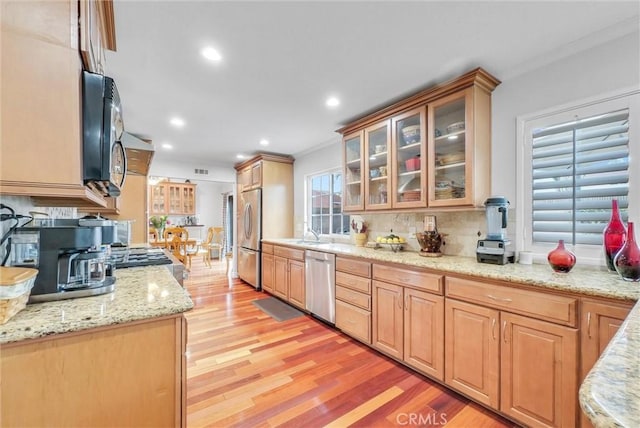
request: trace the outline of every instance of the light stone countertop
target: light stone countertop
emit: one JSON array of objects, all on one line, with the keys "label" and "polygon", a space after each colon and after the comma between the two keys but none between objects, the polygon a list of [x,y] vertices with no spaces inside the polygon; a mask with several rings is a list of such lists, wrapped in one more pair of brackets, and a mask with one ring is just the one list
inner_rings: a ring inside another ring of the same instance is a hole
[{"label": "light stone countertop", "polygon": [[116,287],[114,292],[95,296],[41,303],[29,305],[3,325],[0,325],[0,344],[4,344],[59,334],[153,318],[185,312],[193,308],[193,303],[187,291],[179,285],[166,266],[150,266],[115,270]]},{"label": "light stone countertop", "polygon": [[268,239],[263,242],[370,259],[374,261],[388,262],[502,281],[515,282],[537,287],[583,295],[625,300],[637,301],[627,318],[580,387],[579,396],[580,405],[595,427],[636,427],[640,418],[640,283],[623,281],[617,274],[604,270],[576,265],[569,274],[554,273],[547,264],[527,265],[514,264],[496,265],[478,263],[474,258],[450,256],[433,258],[420,256],[417,252],[393,252],[387,247],[376,249],[357,247],[352,245],[331,243],[314,244],[302,243],[296,239]]}]

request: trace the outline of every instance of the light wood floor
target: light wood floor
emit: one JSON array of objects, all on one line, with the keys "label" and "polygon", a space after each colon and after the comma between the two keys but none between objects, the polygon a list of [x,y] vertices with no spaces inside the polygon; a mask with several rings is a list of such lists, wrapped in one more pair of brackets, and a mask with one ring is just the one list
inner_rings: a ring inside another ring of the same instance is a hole
[{"label": "light wood floor", "polygon": [[514,424],[479,406],[374,351],[334,329],[306,315],[279,323],[250,303],[256,299],[266,297],[238,279],[226,279],[224,262],[215,262],[210,270],[199,260],[194,259],[190,277],[185,284],[195,303],[195,308],[186,314],[188,322],[187,366],[187,427],[224,427],[231,426],[254,427],[286,426],[293,427],[352,426],[365,427],[404,426],[491,427],[506,427]]}]

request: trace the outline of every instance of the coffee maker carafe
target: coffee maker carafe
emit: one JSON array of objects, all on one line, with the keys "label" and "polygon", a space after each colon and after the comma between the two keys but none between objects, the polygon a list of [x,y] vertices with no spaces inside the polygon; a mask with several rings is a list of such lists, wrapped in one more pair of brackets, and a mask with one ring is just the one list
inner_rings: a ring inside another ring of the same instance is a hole
[{"label": "coffee maker carafe", "polygon": [[492,197],[485,200],[487,228],[487,233],[485,239],[479,240],[477,244],[477,261],[483,263],[487,263],[503,265],[510,262],[514,262],[514,253],[510,248],[510,242],[507,237],[508,207],[510,203],[505,197]]}]

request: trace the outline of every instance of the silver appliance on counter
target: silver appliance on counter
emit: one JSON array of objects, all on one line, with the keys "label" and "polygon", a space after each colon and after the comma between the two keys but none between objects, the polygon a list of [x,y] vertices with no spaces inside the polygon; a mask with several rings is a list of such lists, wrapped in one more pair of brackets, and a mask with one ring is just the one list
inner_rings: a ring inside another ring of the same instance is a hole
[{"label": "silver appliance on counter", "polygon": [[88,218],[84,219],[63,219],[35,221],[35,226],[17,228],[13,233],[11,239],[11,251],[9,262],[11,266],[25,267],[39,269],[29,300],[30,303],[58,300],[108,293],[115,289],[115,279],[110,258],[110,244],[116,240],[116,222],[102,219]]},{"label": "silver appliance on counter", "polygon": [[514,252],[511,248],[511,243],[507,237],[507,225],[509,201],[504,197],[496,196],[488,198],[485,202],[487,226],[487,234],[485,238],[478,241],[476,253],[478,262],[502,265],[509,263],[513,263],[515,258]]},{"label": "silver appliance on counter", "polygon": [[335,324],[335,254],[306,250],[305,253],[305,275],[306,309],[310,311],[312,315],[332,324]]},{"label": "silver appliance on counter", "polygon": [[261,290],[261,244],[262,232],[261,225],[262,221],[261,200],[261,188],[240,193],[239,204],[239,211],[238,234],[239,238],[238,257],[238,274],[241,279],[250,284],[258,290]]}]

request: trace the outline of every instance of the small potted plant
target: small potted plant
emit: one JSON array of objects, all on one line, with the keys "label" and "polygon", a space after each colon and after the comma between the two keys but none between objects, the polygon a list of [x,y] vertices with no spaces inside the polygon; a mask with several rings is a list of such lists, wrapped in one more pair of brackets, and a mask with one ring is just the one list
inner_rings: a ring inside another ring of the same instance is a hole
[{"label": "small potted plant", "polygon": [[157,230],[158,234],[158,239],[162,239],[162,234],[164,229],[169,222],[168,221],[168,217],[169,216],[166,215],[162,216],[153,216],[150,218],[150,222],[153,227]]},{"label": "small potted plant", "polygon": [[365,245],[367,241],[367,225],[365,221],[359,216],[351,216],[351,229],[353,230],[355,239],[356,245],[361,247]]}]

